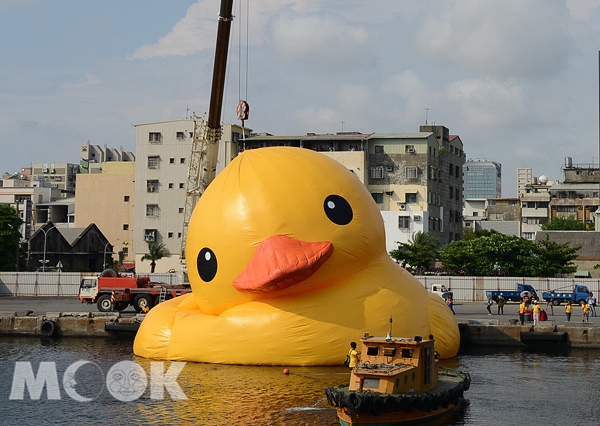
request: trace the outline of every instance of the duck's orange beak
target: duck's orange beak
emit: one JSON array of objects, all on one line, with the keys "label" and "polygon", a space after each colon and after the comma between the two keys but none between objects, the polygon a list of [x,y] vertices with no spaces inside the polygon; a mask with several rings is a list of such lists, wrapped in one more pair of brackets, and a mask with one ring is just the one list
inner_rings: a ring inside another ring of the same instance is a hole
[{"label": "duck's orange beak", "polygon": [[330,242],[305,242],[281,235],[276,235],[263,240],[258,246],[250,262],[245,269],[233,282],[233,288],[243,292],[275,292],[299,283],[307,279],[330,257],[334,248]]}]

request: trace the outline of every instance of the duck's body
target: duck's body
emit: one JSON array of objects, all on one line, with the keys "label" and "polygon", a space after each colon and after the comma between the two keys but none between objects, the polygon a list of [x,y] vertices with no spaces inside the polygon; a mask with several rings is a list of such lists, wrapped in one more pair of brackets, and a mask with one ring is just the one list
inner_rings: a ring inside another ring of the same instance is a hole
[{"label": "duck's body", "polygon": [[442,358],[456,355],[460,339],[455,317],[438,295],[429,295],[417,280],[391,260],[385,251],[382,218],[366,187],[343,166],[321,154],[299,148],[262,148],[243,153],[230,164],[210,186],[196,208],[190,224],[186,254],[193,293],[164,302],[150,311],[136,335],[134,350],[137,355],[151,358],[232,364],[317,365],[341,364],[351,342],[366,332],[372,335],[385,335],[389,330],[388,317],[393,316],[393,334],[398,336],[435,335]]}]

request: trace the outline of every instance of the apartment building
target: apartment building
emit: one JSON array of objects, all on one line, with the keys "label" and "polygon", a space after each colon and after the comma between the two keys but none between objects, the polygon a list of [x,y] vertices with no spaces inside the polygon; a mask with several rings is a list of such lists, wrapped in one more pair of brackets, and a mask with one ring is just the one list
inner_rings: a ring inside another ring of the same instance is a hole
[{"label": "apartment building", "polygon": [[[135,252],[136,272],[150,272],[150,261],[141,262],[142,256],[148,252],[148,243],[154,241],[165,244],[173,256],[157,261],[156,272],[165,272],[171,269],[177,270],[181,269],[180,258],[182,247],[184,211],[186,200],[189,163],[194,133],[194,120],[190,119],[176,120],[135,125],[136,133],[136,151],[134,196],[136,201],[133,210],[133,245]],[[243,129],[239,126],[231,124],[222,124],[222,137],[219,147],[217,169],[217,174],[238,154],[244,131],[248,137],[251,129]]]},{"label": "apartment building", "polygon": [[86,228],[90,223],[94,223],[115,249],[115,253],[124,264],[135,264],[134,237],[134,202],[135,162],[130,161],[124,162],[110,161],[103,164],[101,173],[79,174],[75,198],[75,213],[74,228]]},{"label": "apartment building", "polygon": [[533,182],[532,169],[530,168],[517,168],[517,196],[519,197],[525,193],[525,187]]},{"label": "apartment building", "polygon": [[543,175],[538,178],[532,177],[532,183],[525,185],[524,193],[520,195],[521,203],[521,236],[527,239],[534,240],[538,231],[540,231],[542,224],[547,223],[549,219],[550,209],[550,192],[553,182],[549,182],[547,176]]},{"label": "apartment building", "polygon": [[69,197],[75,195],[76,177],[80,170],[79,165],[70,163],[34,163],[32,167],[33,182],[48,183],[52,188],[58,188],[61,192],[61,197]]},{"label": "apartment building", "polygon": [[315,150],[340,162],[356,175],[358,179],[366,185],[381,211],[386,231],[386,246],[388,251],[397,248],[397,241],[407,242],[416,231],[432,232],[442,244],[462,238],[462,166],[465,157],[462,142],[458,136],[450,135],[448,129],[443,126],[421,126],[419,133],[375,133],[343,132],[335,134],[319,134],[309,133],[303,136],[292,136],[256,135],[246,141],[246,150],[272,146],[292,146]]},{"label": "apartment building", "polygon": [[464,181],[464,190],[465,198],[480,198],[484,199],[491,198],[501,198],[501,164],[493,161],[489,161],[484,157],[481,161],[479,158],[473,159],[469,158],[463,165]]},{"label": "apartment building", "polygon": [[600,175],[598,167],[590,164],[573,164],[571,157],[566,157],[564,167],[563,165],[564,181],[559,183],[554,183],[550,188],[550,219],[560,216],[565,217],[573,217],[588,224],[592,224],[595,219],[595,213],[600,204]]},{"label": "apartment building", "polygon": [[132,152],[124,151],[122,146],[119,150],[112,148],[108,148],[106,144],[104,147],[97,145],[93,145],[88,142],[88,144],[81,145],[80,156],[81,156],[80,165],[80,173],[84,174],[91,173],[101,173],[103,168],[102,163],[113,162],[135,162],[135,156]]}]

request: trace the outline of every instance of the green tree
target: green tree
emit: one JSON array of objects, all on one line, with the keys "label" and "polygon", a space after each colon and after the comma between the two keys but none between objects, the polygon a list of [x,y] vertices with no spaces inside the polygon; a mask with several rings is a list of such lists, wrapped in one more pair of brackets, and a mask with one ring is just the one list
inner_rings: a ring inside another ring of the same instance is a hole
[{"label": "green tree", "polygon": [[171,254],[164,243],[160,243],[160,244],[155,241],[148,243],[148,250],[149,252],[145,254],[141,259],[141,261],[147,260],[151,260],[151,273],[155,273],[156,261],[161,259],[167,257],[165,258],[171,257]]},{"label": "green tree", "polygon": [[561,216],[557,216],[550,221],[541,225],[541,230],[588,230],[587,225],[583,222],[575,218],[575,216],[571,216],[565,217]]},{"label": "green tree", "polygon": [[12,271],[16,270],[16,257],[17,249],[19,252],[19,262],[21,266],[19,269],[23,269],[24,265],[22,258],[22,251],[20,246],[21,236],[19,229],[23,222],[18,216],[14,208],[7,205],[0,205],[0,271]]},{"label": "green tree", "polygon": [[494,234],[466,241],[453,241],[440,251],[440,258],[445,269],[451,273],[457,273],[462,270],[466,274],[478,276],[489,275],[495,271],[494,266],[498,262],[503,274],[514,276],[540,276],[551,277],[564,274],[571,273],[576,269],[571,262],[576,256],[575,252],[581,247],[569,247],[569,243],[559,244],[548,240],[544,240],[535,242],[518,237],[499,234]]},{"label": "green tree", "polygon": [[408,243],[399,243],[398,249],[390,251],[390,256],[398,261],[404,260],[410,265],[417,268],[419,272],[429,269],[429,265],[438,257],[439,242],[432,233],[419,231],[414,233]]}]

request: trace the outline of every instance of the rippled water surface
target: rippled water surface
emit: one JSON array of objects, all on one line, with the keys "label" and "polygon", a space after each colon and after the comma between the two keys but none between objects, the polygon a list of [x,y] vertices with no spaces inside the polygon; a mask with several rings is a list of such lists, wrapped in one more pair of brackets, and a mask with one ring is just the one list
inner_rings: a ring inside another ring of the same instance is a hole
[{"label": "rippled water surface", "polygon": [[[130,341],[98,339],[67,339],[59,340],[3,337],[0,343],[0,423],[4,425],[47,424],[188,424],[211,425],[336,425],[335,411],[326,404],[324,388],[348,382],[349,375],[345,367],[291,367],[289,377],[282,374],[283,367],[250,367],[187,363],[177,379],[188,400],[173,400],[167,392],[164,399],[151,399],[149,386],[139,399],[131,402],[120,401],[108,393],[106,375],[113,365],[124,360],[137,362],[150,377],[150,361],[133,356]],[[436,421],[435,425],[511,425],[532,423],[547,425],[595,425],[600,412],[597,403],[600,391],[596,383],[596,375],[600,366],[600,351],[531,352],[490,349],[463,353],[454,359],[443,361],[442,365],[467,371],[471,374],[472,384],[464,404],[449,415]],[[55,362],[60,389],[60,400],[48,400],[45,390],[39,400],[32,400],[26,390],[24,400],[9,400],[17,360],[30,362],[36,373],[41,362]],[[63,372],[78,359],[94,362],[79,369],[75,378],[77,392],[92,401],[81,403],[70,398],[63,388]]]}]

